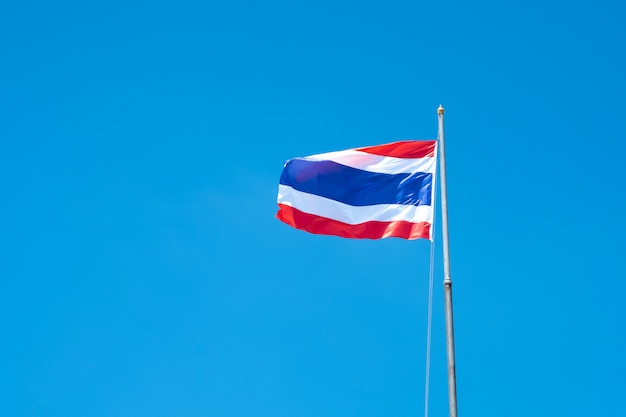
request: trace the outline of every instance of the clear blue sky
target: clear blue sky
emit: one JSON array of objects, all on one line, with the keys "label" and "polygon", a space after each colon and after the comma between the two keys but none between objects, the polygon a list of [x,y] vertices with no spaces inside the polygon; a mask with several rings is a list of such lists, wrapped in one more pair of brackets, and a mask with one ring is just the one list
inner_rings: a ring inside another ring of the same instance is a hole
[{"label": "clear blue sky", "polygon": [[[0,331],[0,415],[15,417],[181,417],[366,417],[423,415],[429,243],[424,241],[359,241],[312,235],[292,229],[275,219],[277,184],[284,159],[408,138],[435,138],[437,105],[446,107],[451,253],[455,305],[459,416],[625,416],[626,366],[625,179],[626,7],[619,1],[541,1],[235,2],[6,2],[0,9]],[[431,416],[448,414],[441,260],[439,248],[434,303]]]}]

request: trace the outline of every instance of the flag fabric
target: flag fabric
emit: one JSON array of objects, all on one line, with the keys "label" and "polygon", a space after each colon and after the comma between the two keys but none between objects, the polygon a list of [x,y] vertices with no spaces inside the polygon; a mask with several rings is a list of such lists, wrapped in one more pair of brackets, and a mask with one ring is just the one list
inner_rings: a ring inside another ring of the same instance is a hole
[{"label": "flag fabric", "polygon": [[291,226],[311,233],[361,239],[378,239],[390,237],[409,239],[432,239],[432,232],[434,193],[434,178],[436,171],[437,141],[403,141],[380,145],[326,153],[288,160],[285,164],[280,180],[277,203],[279,207],[276,217]]}]

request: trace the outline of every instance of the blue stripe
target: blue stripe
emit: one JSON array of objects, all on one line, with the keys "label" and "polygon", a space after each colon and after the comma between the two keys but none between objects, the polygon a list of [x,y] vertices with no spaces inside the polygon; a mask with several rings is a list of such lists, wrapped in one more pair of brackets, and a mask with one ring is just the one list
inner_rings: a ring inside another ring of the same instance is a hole
[{"label": "blue stripe", "polygon": [[281,176],[280,184],[290,186],[296,190],[324,197],[354,206],[362,206],[378,204],[431,205],[432,183],[432,174],[419,172],[408,174],[394,174],[374,173],[353,168],[329,161],[311,161],[299,159],[292,159],[287,162]]}]

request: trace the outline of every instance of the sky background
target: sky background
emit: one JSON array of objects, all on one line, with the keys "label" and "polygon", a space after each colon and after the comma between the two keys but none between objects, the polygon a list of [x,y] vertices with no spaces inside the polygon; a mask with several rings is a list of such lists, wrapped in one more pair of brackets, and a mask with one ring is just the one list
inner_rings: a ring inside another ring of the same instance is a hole
[{"label": "sky background", "polygon": [[[353,1],[61,2],[5,2],[0,8],[0,415],[15,417],[195,417],[424,416],[424,402],[429,242],[394,239],[363,241],[313,235],[292,229],[275,219],[277,185],[284,160],[294,157],[406,139],[436,138],[438,104],[445,106],[452,275],[454,290],[459,416],[625,416],[626,330],[625,213],[626,7],[622,1]],[[440,233],[437,229],[430,416],[448,415]]]}]

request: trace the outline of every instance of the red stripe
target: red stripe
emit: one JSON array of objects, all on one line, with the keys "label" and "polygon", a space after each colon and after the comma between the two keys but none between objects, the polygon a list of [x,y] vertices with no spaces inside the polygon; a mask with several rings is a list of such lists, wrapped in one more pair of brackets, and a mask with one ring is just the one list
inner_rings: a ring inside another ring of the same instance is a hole
[{"label": "red stripe", "polygon": [[285,223],[295,228],[316,234],[331,235],[348,238],[365,239],[379,239],[389,237],[397,237],[411,240],[421,238],[430,239],[430,223],[426,222],[415,223],[404,221],[395,221],[389,222],[371,221],[354,225],[347,224],[339,221],[306,213],[287,205],[278,204],[279,208],[276,217]]},{"label": "red stripe", "polygon": [[368,147],[358,148],[356,150],[382,156],[386,156],[400,158],[413,158],[434,157],[436,144],[437,143],[433,139],[428,141],[402,141],[381,145]]}]

